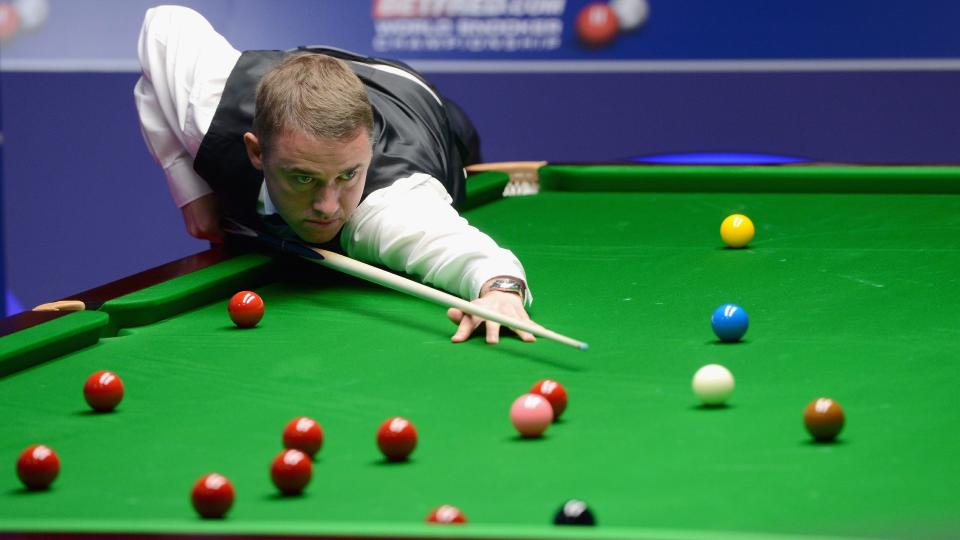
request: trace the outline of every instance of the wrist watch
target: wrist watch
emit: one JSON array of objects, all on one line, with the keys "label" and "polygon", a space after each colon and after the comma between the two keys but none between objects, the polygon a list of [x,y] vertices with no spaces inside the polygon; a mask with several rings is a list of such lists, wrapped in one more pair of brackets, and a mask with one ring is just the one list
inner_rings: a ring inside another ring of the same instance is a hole
[{"label": "wrist watch", "polygon": [[492,290],[515,293],[519,295],[524,302],[526,298],[526,286],[524,282],[515,278],[505,277],[499,277],[494,279],[491,285],[489,286],[488,291]]}]

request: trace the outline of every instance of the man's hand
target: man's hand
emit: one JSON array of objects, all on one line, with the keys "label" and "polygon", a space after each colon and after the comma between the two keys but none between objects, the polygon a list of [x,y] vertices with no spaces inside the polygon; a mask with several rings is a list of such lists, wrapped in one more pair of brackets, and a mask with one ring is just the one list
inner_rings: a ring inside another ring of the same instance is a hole
[{"label": "man's hand", "polygon": [[[466,314],[457,308],[450,308],[447,313],[448,317],[453,323],[458,325],[457,332],[452,336],[451,341],[456,343],[466,341],[481,324],[485,324],[486,330],[486,343],[495,344],[499,342],[500,324],[488,321],[472,315]],[[521,296],[511,292],[491,290],[481,294],[480,298],[471,302],[495,311],[524,321],[531,321],[525,310]],[[516,331],[517,335],[525,342],[533,342],[537,339],[532,334],[522,331]]]},{"label": "man's hand", "polygon": [[214,194],[210,193],[188,203],[181,208],[183,217],[188,233],[195,238],[206,240],[220,244],[223,240],[223,233],[219,226],[220,214],[219,204]]}]

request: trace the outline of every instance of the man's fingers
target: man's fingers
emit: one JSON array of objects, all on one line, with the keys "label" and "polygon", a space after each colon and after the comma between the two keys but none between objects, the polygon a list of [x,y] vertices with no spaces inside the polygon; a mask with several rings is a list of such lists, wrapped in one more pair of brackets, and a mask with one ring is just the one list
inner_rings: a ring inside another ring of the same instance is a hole
[{"label": "man's fingers", "polygon": [[[451,342],[462,342],[468,340],[482,323],[485,327],[486,342],[492,344],[498,344],[500,339],[501,325],[466,313],[457,308],[449,308],[446,313],[449,320],[459,327],[451,338]],[[523,342],[533,342],[538,341],[534,335],[526,331],[511,329]],[[525,321],[537,328],[542,328],[531,320],[523,310],[512,313],[506,312],[517,319]]]},{"label": "man's fingers", "polygon": [[486,333],[486,342],[490,344],[497,344],[499,341],[500,328],[501,324],[490,321],[485,321]]},{"label": "man's fingers", "polygon": [[451,342],[462,342],[468,339],[472,334],[481,321],[471,316],[462,316],[457,332],[451,337]]},{"label": "man's fingers", "polygon": [[217,230],[212,232],[203,234],[202,239],[204,239],[214,243],[223,243],[223,237],[221,233]]},{"label": "man's fingers", "polygon": [[532,334],[528,332],[517,330],[515,330],[516,334],[525,342],[536,342],[536,337]]},{"label": "man's fingers", "polygon": [[458,325],[460,324],[463,318],[464,314],[460,309],[450,307],[447,311],[447,315],[450,321]]},{"label": "man's fingers", "polygon": [[[538,329],[542,329],[541,326],[531,320],[527,313],[522,309],[515,312],[512,316],[515,318],[525,322]],[[525,342],[536,342],[536,337],[529,332],[517,329],[511,329],[515,333]]]}]

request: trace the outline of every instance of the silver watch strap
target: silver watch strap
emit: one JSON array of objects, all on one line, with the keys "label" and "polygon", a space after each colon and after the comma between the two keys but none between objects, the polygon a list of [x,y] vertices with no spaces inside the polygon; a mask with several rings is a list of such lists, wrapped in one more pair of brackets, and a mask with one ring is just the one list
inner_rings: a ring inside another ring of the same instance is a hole
[{"label": "silver watch strap", "polygon": [[526,300],[526,286],[522,281],[512,278],[505,278],[496,278],[492,283],[488,290],[493,290],[516,293],[520,296],[522,300]]}]

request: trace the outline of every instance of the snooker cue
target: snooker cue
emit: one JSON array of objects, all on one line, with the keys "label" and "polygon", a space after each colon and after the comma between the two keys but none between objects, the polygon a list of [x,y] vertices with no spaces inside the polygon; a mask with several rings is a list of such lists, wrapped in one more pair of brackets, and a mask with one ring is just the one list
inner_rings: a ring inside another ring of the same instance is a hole
[{"label": "snooker cue", "polygon": [[516,161],[512,162],[499,162],[483,163],[468,165],[464,169],[471,173],[479,172],[496,171],[507,173],[521,172],[534,173],[540,168],[548,164],[548,161]]},{"label": "snooker cue", "polygon": [[579,341],[525,321],[497,313],[482,306],[478,306],[458,297],[334,252],[318,248],[310,248],[323,258],[304,257],[308,260],[353,276],[447,307],[454,307],[466,313],[515,329],[524,331],[585,351],[588,347],[586,342]]}]

